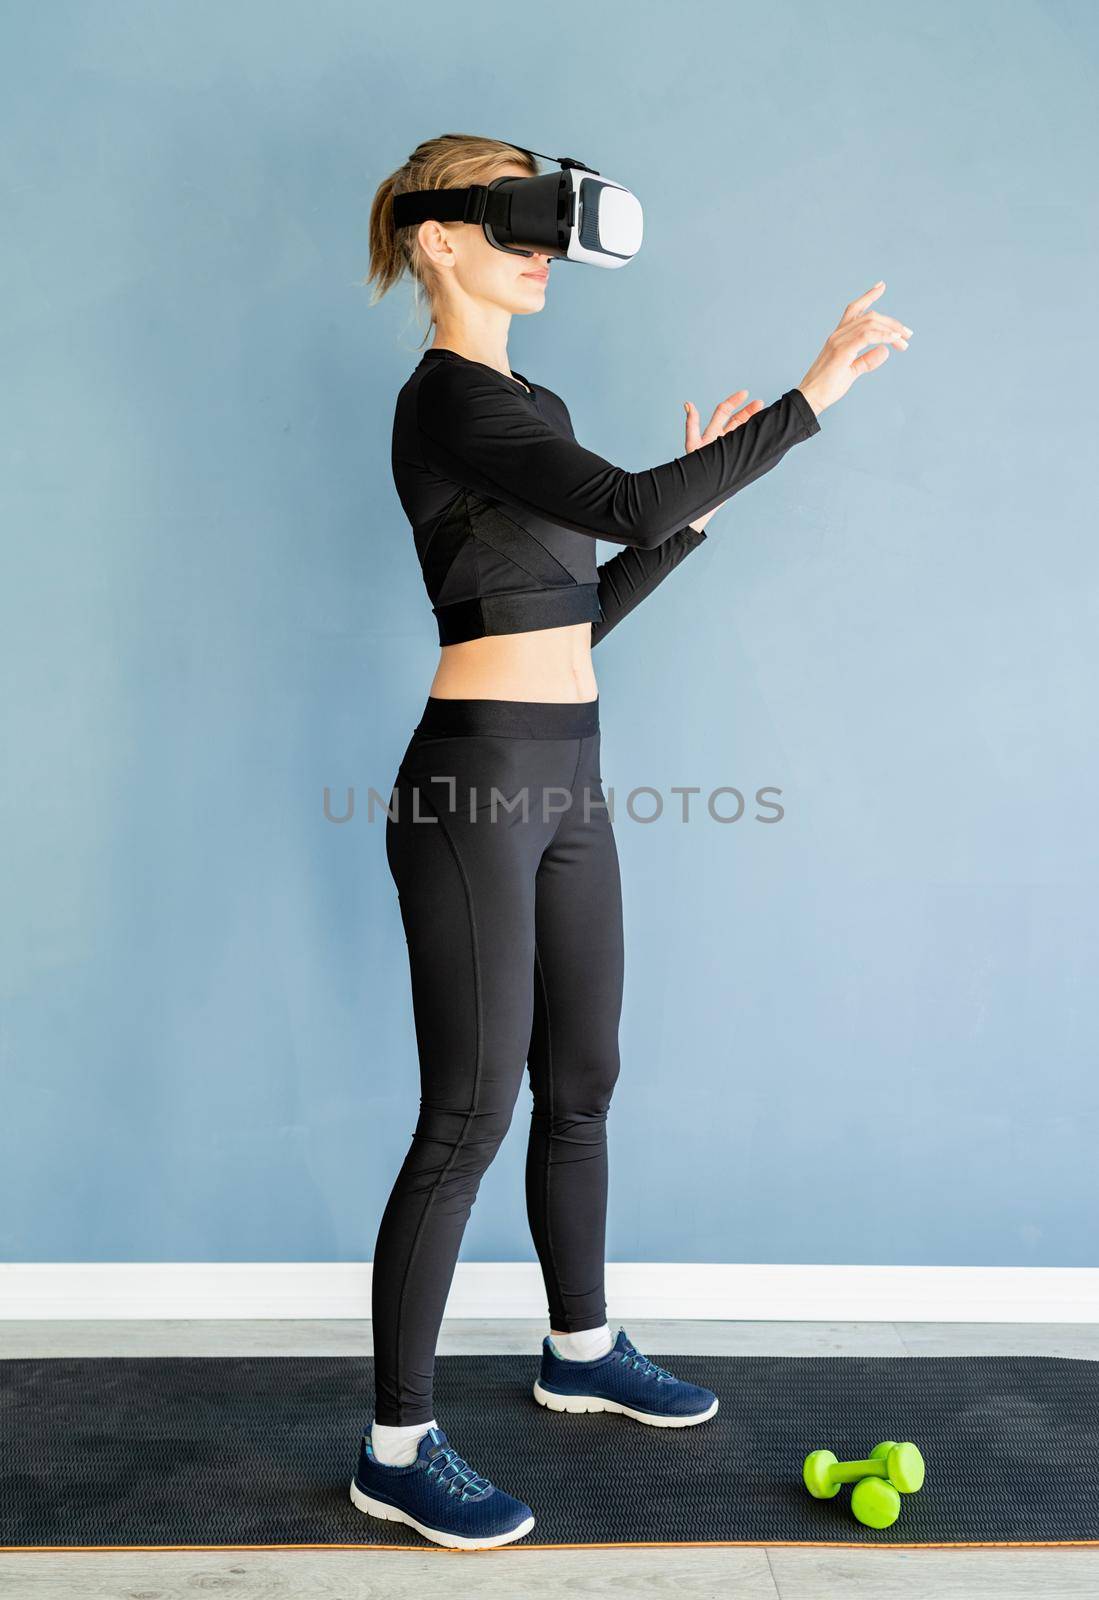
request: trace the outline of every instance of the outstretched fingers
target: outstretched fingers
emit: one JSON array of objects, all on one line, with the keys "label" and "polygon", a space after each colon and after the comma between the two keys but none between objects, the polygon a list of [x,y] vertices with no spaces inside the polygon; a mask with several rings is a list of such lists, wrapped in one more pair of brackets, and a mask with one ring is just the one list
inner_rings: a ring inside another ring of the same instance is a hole
[{"label": "outstretched fingers", "polygon": [[889,344],[879,344],[854,359],[851,364],[851,371],[856,377],[864,375],[881,366],[889,357]]},{"label": "outstretched fingers", "polygon": [[687,453],[742,425],[763,406],[762,400],[756,399],[742,405],[748,393],[746,388],[733,393],[717,405],[705,430],[701,430],[699,414],[693,402],[685,402],[686,419],[685,428],[685,439]]},{"label": "outstretched fingers", "polygon": [[848,304],[840,319],[840,325],[853,320],[862,314],[884,291],[885,285],[884,281],[880,281],[863,294]]}]

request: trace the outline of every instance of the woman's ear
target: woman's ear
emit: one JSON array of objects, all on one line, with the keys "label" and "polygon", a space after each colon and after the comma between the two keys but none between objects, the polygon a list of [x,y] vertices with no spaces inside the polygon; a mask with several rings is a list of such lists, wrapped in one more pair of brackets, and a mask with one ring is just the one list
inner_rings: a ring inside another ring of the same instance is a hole
[{"label": "woman's ear", "polygon": [[436,220],[427,220],[420,224],[417,235],[421,250],[434,267],[443,268],[453,266],[455,258],[452,245],[444,227]]}]

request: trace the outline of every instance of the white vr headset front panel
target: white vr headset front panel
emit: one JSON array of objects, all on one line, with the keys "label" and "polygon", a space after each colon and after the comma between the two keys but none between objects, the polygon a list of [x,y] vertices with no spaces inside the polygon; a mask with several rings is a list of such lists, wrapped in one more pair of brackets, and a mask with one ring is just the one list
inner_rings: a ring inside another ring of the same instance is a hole
[{"label": "white vr headset front panel", "polygon": [[605,267],[622,267],[637,253],[643,238],[643,211],[637,197],[622,184],[571,167],[565,173],[572,185],[572,206],[567,258]]}]

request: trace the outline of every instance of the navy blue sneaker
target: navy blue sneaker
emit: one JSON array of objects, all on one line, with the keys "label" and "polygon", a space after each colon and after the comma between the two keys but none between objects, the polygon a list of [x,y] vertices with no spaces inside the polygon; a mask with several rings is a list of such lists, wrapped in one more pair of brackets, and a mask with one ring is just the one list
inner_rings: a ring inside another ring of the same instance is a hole
[{"label": "navy blue sneaker", "polygon": [[573,1413],[618,1412],[646,1424],[668,1427],[682,1427],[704,1422],[718,1410],[718,1398],[710,1390],[676,1379],[673,1374],[642,1356],[621,1327],[614,1345],[607,1355],[587,1361],[565,1359],[557,1353],[548,1335],[544,1340],[540,1375],[533,1387],[534,1398],[542,1405],[556,1411]]},{"label": "navy blue sneaker", "polygon": [[369,1427],[362,1437],[358,1465],[349,1494],[354,1505],[368,1515],[409,1525],[434,1543],[458,1549],[479,1549],[502,1545],[525,1536],[535,1524],[531,1508],[492,1484],[459,1456],[441,1428],[430,1428],[420,1442],[416,1461],[407,1466],[386,1466],[373,1455]]}]

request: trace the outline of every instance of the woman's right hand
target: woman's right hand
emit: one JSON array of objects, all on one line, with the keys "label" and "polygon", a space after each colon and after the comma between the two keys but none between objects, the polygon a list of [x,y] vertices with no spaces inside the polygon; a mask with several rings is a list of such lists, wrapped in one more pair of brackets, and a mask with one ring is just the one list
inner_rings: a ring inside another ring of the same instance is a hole
[{"label": "woman's right hand", "polygon": [[[881,312],[866,309],[884,292],[885,282],[879,282],[847,306],[836,328],[828,337],[823,348],[798,387],[817,415],[844,396],[857,378],[878,368],[888,359],[890,345],[905,350],[913,331],[898,320]],[[869,345],[874,347],[860,354]]]}]

